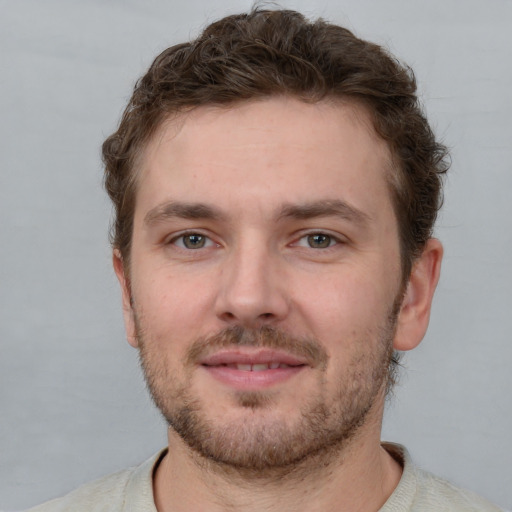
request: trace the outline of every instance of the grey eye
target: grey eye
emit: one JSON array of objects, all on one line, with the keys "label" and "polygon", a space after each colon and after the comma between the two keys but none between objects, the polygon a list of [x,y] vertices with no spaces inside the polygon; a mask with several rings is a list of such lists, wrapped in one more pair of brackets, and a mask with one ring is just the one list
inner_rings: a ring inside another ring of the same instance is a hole
[{"label": "grey eye", "polygon": [[198,249],[202,248],[206,245],[207,237],[199,234],[191,234],[187,235],[183,235],[181,238],[184,247],[188,249]]},{"label": "grey eye", "polygon": [[317,233],[318,234],[307,235],[307,241],[308,245],[312,248],[328,248],[331,244],[332,240],[330,236],[325,234]]}]

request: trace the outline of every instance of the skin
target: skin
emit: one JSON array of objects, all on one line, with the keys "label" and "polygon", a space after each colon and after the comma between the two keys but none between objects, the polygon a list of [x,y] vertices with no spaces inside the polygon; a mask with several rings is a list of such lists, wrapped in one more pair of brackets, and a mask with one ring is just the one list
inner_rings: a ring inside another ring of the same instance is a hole
[{"label": "skin", "polygon": [[[160,465],[153,481],[157,510],[379,510],[398,483],[402,468],[379,444],[390,347],[403,351],[416,347],[427,329],[432,297],[439,277],[442,248],[438,240],[430,240],[415,264],[404,291],[402,283],[397,223],[386,178],[390,160],[387,146],[373,132],[367,113],[357,105],[326,102],[311,104],[283,97],[245,103],[229,108],[201,107],[164,124],[146,148],[138,182],[130,270],[124,268],[120,253],[114,252],[114,266],[121,284],[128,342],[140,348],[147,378],[157,405],[171,422],[180,410],[195,408],[195,419],[203,423],[214,442],[226,433],[234,449],[223,449],[212,459],[169,428],[169,452]],[[232,327],[252,333],[269,326],[290,338],[275,357],[302,357],[300,369],[284,370],[282,378],[254,376],[235,369],[224,379],[204,365],[205,358],[230,350],[230,357],[258,358],[262,347],[214,344],[209,337]],[[293,447],[272,467],[261,454],[275,445]],[[317,410],[329,411],[321,423],[327,432],[308,436],[313,427],[307,420]],[[293,347],[301,347],[311,339],[322,356],[308,358]],[[355,418],[360,420],[343,434],[334,434]],[[331,441],[322,448],[319,438]],[[336,205],[330,211],[318,205]]]}]

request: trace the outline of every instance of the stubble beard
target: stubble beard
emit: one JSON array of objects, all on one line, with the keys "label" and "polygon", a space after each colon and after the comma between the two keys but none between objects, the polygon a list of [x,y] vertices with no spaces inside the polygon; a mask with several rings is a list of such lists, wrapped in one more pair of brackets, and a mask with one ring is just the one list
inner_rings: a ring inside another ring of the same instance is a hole
[{"label": "stubble beard", "polygon": [[171,375],[165,357],[152,353],[150,340],[146,340],[141,323],[137,320],[137,331],[140,350],[140,359],[147,384],[153,399],[171,428],[206,463],[261,477],[281,471],[287,473],[314,458],[325,463],[331,457],[338,457],[366,423],[377,402],[382,401],[392,366],[392,340],[394,335],[397,315],[396,306],[378,332],[367,333],[366,339],[351,340],[362,348],[340,375],[335,393],[328,397],[323,386],[328,357],[321,344],[314,340],[296,339],[277,329],[266,327],[256,331],[237,327],[225,329],[213,337],[197,340],[191,347],[183,364],[190,369],[197,358],[208,350],[244,345],[281,349],[307,358],[318,373],[319,392],[304,402],[293,421],[269,413],[279,407],[277,394],[270,391],[240,392],[235,395],[236,407],[247,412],[234,420],[222,422],[214,421],[207,415],[202,397],[193,393],[191,369],[180,383]]}]

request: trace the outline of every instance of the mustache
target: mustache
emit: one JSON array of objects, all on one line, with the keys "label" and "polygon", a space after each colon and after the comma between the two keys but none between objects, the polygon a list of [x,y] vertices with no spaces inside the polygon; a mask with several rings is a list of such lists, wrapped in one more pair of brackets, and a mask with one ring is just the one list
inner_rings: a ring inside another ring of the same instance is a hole
[{"label": "mustache", "polygon": [[198,339],[190,346],[185,357],[186,365],[195,365],[199,361],[221,349],[237,347],[243,347],[266,348],[284,351],[296,357],[304,358],[310,366],[323,368],[327,365],[328,354],[319,342],[311,338],[299,338],[292,336],[281,330],[271,326],[264,326],[258,329],[252,329],[239,326],[233,326],[224,329],[213,335]]}]

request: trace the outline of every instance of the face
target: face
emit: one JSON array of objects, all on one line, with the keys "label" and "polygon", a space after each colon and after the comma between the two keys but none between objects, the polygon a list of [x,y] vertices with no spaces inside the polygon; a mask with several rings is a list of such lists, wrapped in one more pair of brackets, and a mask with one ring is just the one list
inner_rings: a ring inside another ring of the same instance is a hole
[{"label": "face", "polygon": [[214,460],[239,467],[261,468],[293,464],[321,451],[342,445],[359,433],[378,427],[371,422],[381,414],[388,365],[398,316],[401,283],[398,232],[386,178],[389,156],[386,146],[373,132],[365,111],[354,105],[326,103],[307,104],[294,99],[274,98],[227,108],[199,108],[164,125],[151,141],[144,156],[138,186],[129,276],[125,276],[119,258],[116,266],[124,291],[126,329],[132,344],[140,346],[142,362],[153,397],[172,428],[192,449]]}]

